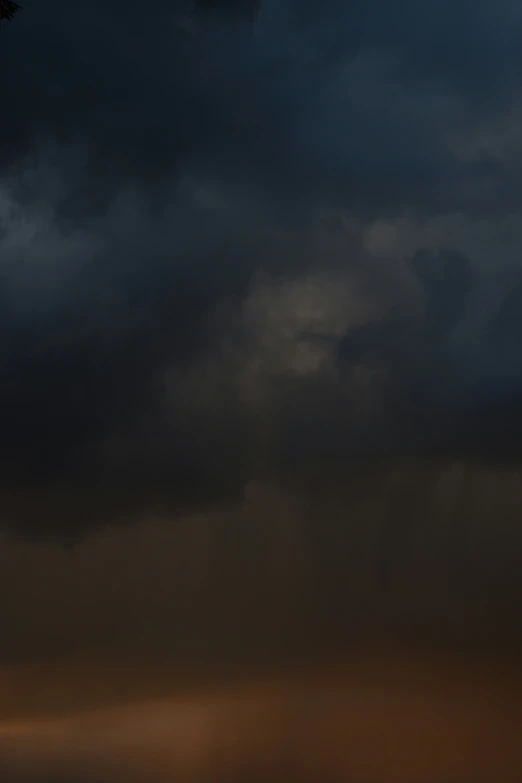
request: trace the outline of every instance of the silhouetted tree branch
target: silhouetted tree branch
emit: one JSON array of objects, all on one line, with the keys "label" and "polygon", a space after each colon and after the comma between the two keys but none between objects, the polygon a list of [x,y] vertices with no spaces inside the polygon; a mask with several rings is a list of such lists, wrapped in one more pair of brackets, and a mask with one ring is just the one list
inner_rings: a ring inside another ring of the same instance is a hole
[{"label": "silhouetted tree branch", "polygon": [[13,18],[15,14],[21,7],[18,3],[13,0],[0,0],[0,20],[6,19],[9,20]]}]

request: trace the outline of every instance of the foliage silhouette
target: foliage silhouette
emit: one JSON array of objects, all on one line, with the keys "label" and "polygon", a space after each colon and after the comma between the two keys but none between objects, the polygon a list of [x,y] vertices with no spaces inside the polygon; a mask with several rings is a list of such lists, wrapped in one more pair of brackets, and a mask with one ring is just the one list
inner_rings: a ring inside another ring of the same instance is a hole
[{"label": "foliage silhouette", "polygon": [[16,13],[21,7],[18,3],[13,0],[0,0],[0,21],[5,19],[9,20],[13,18]]}]

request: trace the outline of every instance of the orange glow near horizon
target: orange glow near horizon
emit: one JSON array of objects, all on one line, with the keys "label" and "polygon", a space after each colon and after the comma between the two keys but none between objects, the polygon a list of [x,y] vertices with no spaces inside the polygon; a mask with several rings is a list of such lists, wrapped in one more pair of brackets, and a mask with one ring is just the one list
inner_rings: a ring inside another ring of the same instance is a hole
[{"label": "orange glow near horizon", "polygon": [[416,783],[420,780],[457,781],[519,780],[522,766],[519,730],[522,720],[521,686],[484,674],[469,676],[450,667],[430,671],[412,665],[328,675],[321,673],[223,690],[219,692],[144,702],[95,710],[67,718],[4,723],[0,727],[0,767],[31,780],[32,770],[59,771],[81,769],[97,781],[111,783],[123,773],[130,781],[168,781],[178,774],[199,782],[262,772],[265,779],[271,779],[283,769],[300,780],[344,781],[354,777],[364,783],[396,782]]}]

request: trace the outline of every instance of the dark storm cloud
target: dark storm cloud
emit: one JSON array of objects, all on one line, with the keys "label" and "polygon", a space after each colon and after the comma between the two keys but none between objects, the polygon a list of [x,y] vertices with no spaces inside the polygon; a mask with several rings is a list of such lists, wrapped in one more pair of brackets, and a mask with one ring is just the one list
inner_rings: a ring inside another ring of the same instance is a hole
[{"label": "dark storm cloud", "polygon": [[462,437],[466,412],[460,409],[458,395],[460,352],[468,351],[468,346],[460,346],[454,332],[467,314],[466,309],[476,283],[472,262],[466,256],[450,251],[433,252],[422,250],[417,252],[411,262],[412,271],[421,286],[422,310],[416,313],[387,313],[383,319],[349,329],[337,342],[336,349],[338,365],[346,381],[362,368],[375,374],[374,386],[378,402],[371,414],[339,433],[339,437],[346,440],[342,446],[332,438],[330,446],[358,455],[386,456],[391,453],[398,457],[446,455],[464,457],[468,445]]},{"label": "dark storm cloud", "polygon": [[[259,466],[272,475],[291,456],[299,464],[327,457],[444,455],[470,456],[490,444],[496,458],[516,444],[510,429],[518,407],[517,373],[508,368],[513,318],[500,316],[484,326],[492,347],[485,363],[480,356],[482,336],[465,309],[481,283],[467,254],[430,248],[416,256],[408,274],[420,290],[421,313],[386,316],[326,337],[337,357],[338,381],[320,371],[300,382],[290,371],[261,415],[231,379],[254,351],[243,316],[259,271],[287,281],[315,271],[340,270],[322,221],[323,213],[341,211],[365,223],[406,213],[422,221],[452,213],[488,215],[519,200],[518,168],[469,136],[469,116],[486,138],[519,100],[517,38],[522,26],[510,3],[478,4],[470,18],[463,4],[363,3],[155,4],[146,12],[114,0],[110,3],[55,3],[52,10],[28,3],[2,35],[0,58],[11,80],[2,97],[0,208],[0,327],[4,336],[0,367],[2,499],[5,523],[44,533],[82,530],[84,525],[151,511],[172,512],[238,497]],[[371,417],[360,421],[345,393],[354,369],[377,373],[377,403]],[[349,246],[342,266],[380,291],[379,270],[369,275],[360,252]],[[210,404],[198,403],[214,358],[220,366],[210,374],[219,387]],[[514,309],[507,299],[500,312]],[[510,408],[502,394],[510,388]]]},{"label": "dark storm cloud", "polygon": [[[215,178],[244,182],[250,187],[307,199],[372,210],[427,203],[441,209],[455,183],[484,176],[473,167],[464,168],[450,153],[440,135],[441,115],[429,101],[402,91],[399,79],[389,75],[389,39],[382,40],[373,18],[387,31],[391,23],[379,3],[370,17],[355,6],[344,9],[331,2],[323,10],[262,3],[254,20],[213,14],[208,21],[182,11],[182,4],[158,3],[147,16],[117,4],[59,4],[50,18],[43,8],[28,8],[3,42],[2,55],[15,75],[13,89],[4,96],[4,112],[11,119],[3,130],[4,159],[10,160],[42,137],[62,142],[85,141],[96,181],[83,184],[95,190],[91,197],[99,206],[104,188],[119,188],[124,180],[152,185],[193,169]],[[401,47],[399,57],[416,54]],[[13,68],[22,49],[25,55],[17,68]]]}]

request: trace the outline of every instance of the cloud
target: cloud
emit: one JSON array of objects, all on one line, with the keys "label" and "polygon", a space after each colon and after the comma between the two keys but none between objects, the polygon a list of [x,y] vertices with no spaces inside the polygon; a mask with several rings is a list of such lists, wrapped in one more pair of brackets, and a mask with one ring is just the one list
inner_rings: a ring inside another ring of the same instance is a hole
[{"label": "cloud", "polygon": [[471,20],[462,3],[430,5],[420,13],[415,4],[351,3],[156,4],[146,16],[115,1],[108,4],[58,3],[51,14],[29,4],[3,34],[0,58],[14,78],[3,98],[4,123],[0,143],[0,327],[6,338],[0,355],[1,465],[0,494],[3,526],[21,533],[75,540],[91,527],[156,514],[178,517],[189,511],[241,504],[246,488],[256,479],[284,485],[289,476],[310,476],[320,486],[334,461],[349,478],[361,460],[379,472],[416,461],[518,462],[520,378],[517,350],[520,229],[514,216],[519,203],[520,149],[513,132],[520,96],[516,82],[519,20],[510,3],[480,4]]}]

